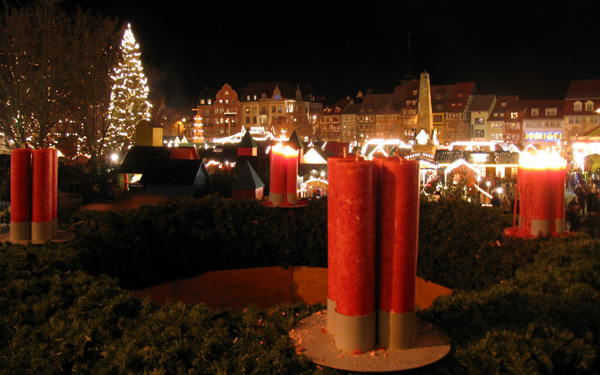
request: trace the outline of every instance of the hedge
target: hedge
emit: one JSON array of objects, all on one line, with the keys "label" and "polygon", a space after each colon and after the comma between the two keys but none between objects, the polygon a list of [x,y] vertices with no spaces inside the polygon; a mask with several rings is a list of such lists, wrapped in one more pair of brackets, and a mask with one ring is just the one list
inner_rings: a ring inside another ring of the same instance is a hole
[{"label": "hedge", "polygon": [[[343,372],[317,366],[296,351],[287,334],[300,319],[325,308],[321,305],[290,305],[261,309],[250,306],[242,311],[176,303],[159,308],[148,300],[140,300],[122,286],[136,283],[137,274],[156,281],[153,274],[141,268],[161,269],[143,257],[167,262],[159,247],[164,246],[171,252],[179,251],[178,260],[194,260],[205,269],[263,261],[285,264],[300,262],[306,254],[309,263],[322,264],[327,255],[318,253],[327,247],[319,228],[304,236],[314,221],[323,223],[325,200],[311,202],[305,209],[271,209],[249,201],[221,200],[213,197],[197,201],[180,201],[161,206],[151,206],[123,214],[91,212],[76,216],[77,239],[70,243],[27,247],[8,244],[0,245],[0,368],[4,374],[177,374],[275,373],[336,374]],[[599,373],[600,301],[600,242],[578,235],[549,239],[521,240],[503,237],[502,231],[508,222],[498,211],[458,201],[421,202],[419,266],[427,276],[455,284],[453,295],[437,299],[430,309],[417,311],[418,316],[440,327],[451,340],[452,352],[438,363],[405,374],[592,374]],[[247,237],[250,250],[236,258],[234,242]],[[160,275],[171,278],[178,267],[191,273],[200,269],[168,261],[173,270]],[[214,241],[224,248],[220,254],[207,254]],[[216,234],[202,230],[201,224],[213,222]],[[266,251],[260,246],[259,233],[272,235],[275,239],[264,238]],[[121,262],[136,266],[129,277]],[[459,240],[447,241],[441,231]],[[234,232],[236,239],[220,237]],[[275,244],[284,244],[280,255]],[[289,233],[274,233],[287,227]],[[236,216],[234,206],[244,214]],[[253,208],[264,214],[250,213]],[[127,276],[123,282],[116,275]]]}]

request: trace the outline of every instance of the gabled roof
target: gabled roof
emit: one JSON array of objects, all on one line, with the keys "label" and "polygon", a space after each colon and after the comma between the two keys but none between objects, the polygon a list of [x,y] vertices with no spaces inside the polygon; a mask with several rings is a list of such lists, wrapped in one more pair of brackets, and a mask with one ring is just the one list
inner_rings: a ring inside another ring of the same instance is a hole
[{"label": "gabled roof", "polygon": [[357,114],[360,109],[361,103],[354,103],[349,105],[342,111],[342,115],[352,115]]},{"label": "gabled roof", "polygon": [[[519,100],[517,96],[499,96],[494,106],[488,119],[488,121],[505,121],[505,116],[508,106],[513,102]],[[494,114],[499,114],[495,117]]]},{"label": "gabled roof", "polygon": [[[520,101],[526,105],[526,110],[524,116],[524,118],[531,120],[556,119],[563,119],[564,100],[560,99],[555,100],[532,100]],[[546,109],[556,109],[553,115],[547,113]],[[532,109],[538,109],[538,115],[532,115]]]},{"label": "gabled roof", "polygon": [[232,185],[232,190],[242,190],[255,189],[260,188],[265,186],[265,185],[257,174],[254,169],[248,161],[246,161],[237,176]]},{"label": "gabled roof", "polygon": [[386,113],[389,107],[393,94],[370,94],[365,97],[362,104],[360,108],[360,113],[382,113]]},{"label": "gabled roof", "polygon": [[251,132],[245,132],[239,144],[238,143],[238,147],[247,148],[256,148],[259,146],[258,145],[250,133]]},{"label": "gabled roof", "polygon": [[150,160],[146,168],[140,181],[146,184],[163,185],[187,185],[192,186],[196,180],[198,173],[209,175],[205,172],[204,162],[200,160],[162,159],[155,158]]},{"label": "gabled roof", "polygon": [[431,86],[430,91],[431,95],[432,107],[432,113],[437,113],[444,112],[450,101],[456,85],[452,84],[450,85],[441,85]]},{"label": "gabled roof", "polygon": [[600,97],[600,80],[579,80],[577,81],[571,81],[568,88],[566,96],[567,99],[586,98],[596,98]]},{"label": "gabled roof", "polygon": [[151,159],[169,159],[172,153],[172,149],[164,147],[142,146],[133,146],[126,153],[120,166],[117,171],[119,173],[124,173],[139,174],[143,173]]},{"label": "gabled roof", "polygon": [[281,99],[298,100],[297,95],[297,90],[300,89],[301,100],[308,101],[314,101],[316,98],[316,93],[310,85],[298,85],[290,82],[282,81],[277,82],[267,82],[249,83],[241,96],[239,96],[240,101],[255,101],[254,96],[256,96],[256,100],[261,100],[264,94],[267,99],[271,99],[276,88],[280,90]]},{"label": "gabled roof", "polygon": [[490,95],[477,95],[472,105],[471,110],[475,112],[479,112],[490,111],[492,108],[493,103],[494,105],[494,100],[496,99],[496,95],[492,94]]},{"label": "gabled roof", "polygon": [[171,159],[194,160],[199,159],[199,156],[195,148],[196,147],[174,147],[170,157]]},{"label": "gabled roof", "polygon": [[449,104],[446,108],[446,112],[461,112],[465,111],[469,99],[472,95],[476,95],[476,87],[474,82],[462,82],[456,84],[450,98]]},{"label": "gabled roof", "polygon": [[304,145],[300,138],[295,130],[294,130],[292,134],[289,139],[287,144],[291,147],[296,150],[300,150],[304,149]]}]

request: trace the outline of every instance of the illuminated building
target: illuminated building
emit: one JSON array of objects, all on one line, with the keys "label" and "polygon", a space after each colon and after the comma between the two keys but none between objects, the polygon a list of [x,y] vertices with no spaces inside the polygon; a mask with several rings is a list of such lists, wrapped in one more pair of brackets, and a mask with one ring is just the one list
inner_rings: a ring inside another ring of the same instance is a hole
[{"label": "illuminated building", "polygon": [[289,82],[262,82],[258,83],[249,83],[240,97],[242,108],[241,120],[244,127],[249,130],[269,131],[277,137],[284,136],[289,137],[295,129],[301,138],[307,137],[312,140],[313,134],[314,116],[321,112],[323,104],[317,101],[317,95],[310,85],[296,85]]}]

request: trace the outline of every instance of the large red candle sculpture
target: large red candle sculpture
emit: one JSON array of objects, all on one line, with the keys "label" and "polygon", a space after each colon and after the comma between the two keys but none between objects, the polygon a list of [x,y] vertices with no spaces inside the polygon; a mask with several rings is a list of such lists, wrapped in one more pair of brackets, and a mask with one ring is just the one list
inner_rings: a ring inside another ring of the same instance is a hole
[{"label": "large red candle sculpture", "polygon": [[534,156],[526,152],[520,155],[520,165],[517,178],[517,197],[519,205],[519,225],[506,230],[506,234],[521,237],[532,237],[554,235],[560,235],[564,233],[564,222],[565,200],[564,190],[565,184],[566,161],[556,154],[539,153]]},{"label": "large red candle sculpture", "polygon": [[52,238],[58,234],[58,224],[57,220],[58,206],[58,149],[51,149],[52,155],[52,204],[51,208],[52,212],[51,216],[52,222]]},{"label": "large red candle sculpture", "polygon": [[298,150],[296,150],[288,146],[284,147],[285,171],[285,191],[286,195],[285,197],[287,201],[290,205],[296,205],[297,203],[298,165],[298,160],[299,154]]},{"label": "large red candle sculpture", "polygon": [[53,151],[50,149],[35,149],[32,153],[32,165],[33,169],[32,180],[32,216],[31,237],[32,241],[41,241],[43,242],[52,238],[52,216],[53,194]]},{"label": "large red candle sculpture", "polygon": [[285,189],[285,169],[286,167],[284,150],[281,144],[279,142],[277,145],[273,146],[271,150],[270,171],[270,191],[269,198],[272,205],[277,206],[281,205],[284,201]]},{"label": "large red candle sculpture", "polygon": [[12,242],[21,241],[25,241],[31,239],[31,198],[32,190],[31,171],[32,173],[31,149],[26,148],[22,149],[13,149],[11,152],[11,211],[10,238]]},{"label": "large red candle sculpture", "polygon": [[379,241],[380,245],[378,261],[378,344],[388,349],[408,349],[414,345],[415,324],[416,320],[415,309],[415,288],[417,265],[419,209],[419,177],[420,167],[418,161],[409,161],[395,157],[383,160],[381,172],[381,183]]},{"label": "large red candle sculpture", "polygon": [[331,234],[337,236],[337,252],[336,289],[335,344],[339,349],[351,352],[356,351],[366,352],[374,348],[376,341],[375,280],[375,251],[377,206],[376,201],[379,182],[377,169],[374,162],[359,160],[348,162],[337,162],[335,168],[336,181],[334,185],[336,189],[336,233]]}]

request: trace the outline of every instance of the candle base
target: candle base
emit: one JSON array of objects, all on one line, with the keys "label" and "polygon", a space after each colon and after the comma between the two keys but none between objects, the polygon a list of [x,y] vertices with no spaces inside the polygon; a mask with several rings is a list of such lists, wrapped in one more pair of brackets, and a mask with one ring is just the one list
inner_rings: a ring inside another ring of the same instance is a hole
[{"label": "candle base", "polygon": [[284,201],[284,194],[282,193],[270,193],[269,198],[269,199],[273,206],[277,206],[281,205]]},{"label": "candle base", "polygon": [[26,241],[31,240],[31,221],[25,222],[12,222],[11,220],[10,227],[10,242]]},{"label": "candle base", "polygon": [[298,201],[297,198],[297,194],[295,193],[286,193],[286,198],[288,203],[292,205],[296,205]]},{"label": "candle base", "polygon": [[376,326],[377,314],[374,312],[365,316],[349,316],[337,313],[335,320],[336,325],[335,344],[338,349],[351,353],[358,352],[367,352],[374,349],[376,341]]},{"label": "candle base", "polygon": [[391,313],[379,310],[377,314],[378,344],[381,347],[390,350],[405,349],[409,349],[414,346],[415,338],[416,314],[414,311],[406,313]]},{"label": "candle base", "polygon": [[558,218],[560,219],[555,219],[555,233],[560,235],[565,233],[565,219],[563,218]]},{"label": "candle base", "polygon": [[52,239],[52,222],[51,221],[47,222],[31,222],[31,241],[41,241],[43,242]]},{"label": "candle base", "polygon": [[335,320],[337,314],[336,309],[336,301],[330,300],[332,299],[327,298],[327,328],[328,332],[334,335],[335,335],[335,327],[336,325]]},{"label": "candle base", "polygon": [[531,234],[536,237],[542,235],[542,236],[546,236],[550,234],[550,220],[546,219],[542,220],[538,219],[531,219],[530,224]]}]

